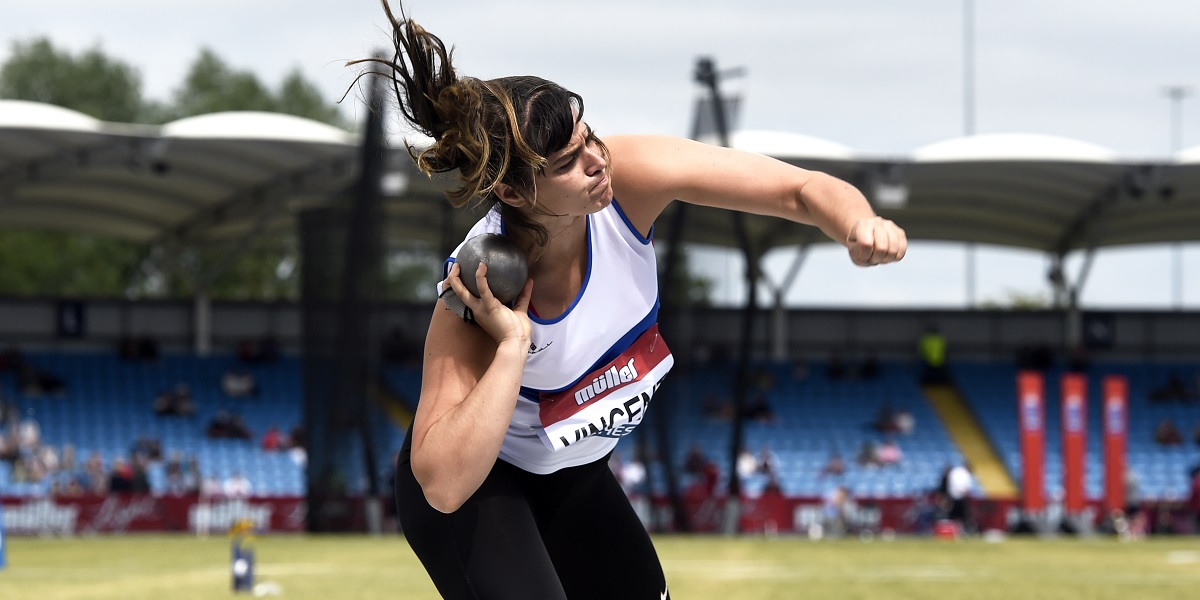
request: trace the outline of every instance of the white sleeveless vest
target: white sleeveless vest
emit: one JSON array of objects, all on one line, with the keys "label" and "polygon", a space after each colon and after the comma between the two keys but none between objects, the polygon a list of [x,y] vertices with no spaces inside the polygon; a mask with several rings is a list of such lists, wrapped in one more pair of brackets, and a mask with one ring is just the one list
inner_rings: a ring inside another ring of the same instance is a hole
[{"label": "white sleeveless vest", "polygon": [[[587,217],[588,271],[578,296],[565,313],[550,321],[529,314],[533,323],[530,349],[522,379],[522,388],[499,457],[526,471],[542,474],[599,460],[615,447],[619,438],[630,433],[642,419],[661,380],[673,364],[673,356],[658,334],[658,275],[651,230],[650,238],[643,238],[629,222],[615,200],[607,208]],[[504,227],[498,211],[493,209],[473,226],[466,239],[485,233],[503,233]],[[444,265],[444,277],[462,247],[461,243]]]}]

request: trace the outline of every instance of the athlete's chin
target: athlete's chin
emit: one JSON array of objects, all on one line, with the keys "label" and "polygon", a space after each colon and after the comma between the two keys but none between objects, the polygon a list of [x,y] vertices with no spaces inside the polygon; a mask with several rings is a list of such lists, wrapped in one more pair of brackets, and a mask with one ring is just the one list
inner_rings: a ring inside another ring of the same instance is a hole
[{"label": "athlete's chin", "polygon": [[602,193],[600,194],[598,202],[601,209],[605,208],[612,203],[614,196],[611,186],[606,186]]}]

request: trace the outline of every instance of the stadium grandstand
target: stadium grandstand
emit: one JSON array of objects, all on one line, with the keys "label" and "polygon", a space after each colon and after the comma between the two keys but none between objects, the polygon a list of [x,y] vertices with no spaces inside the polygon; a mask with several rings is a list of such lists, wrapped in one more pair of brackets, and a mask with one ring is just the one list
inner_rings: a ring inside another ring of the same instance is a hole
[{"label": "stadium grandstand", "polygon": [[[1200,313],[1180,311],[1088,311],[1076,303],[1087,267],[1073,279],[1062,269],[1066,254],[1119,246],[1196,240],[1200,233],[1200,147],[1159,163],[1123,161],[1104,148],[1047,136],[993,135],[947,140],[896,158],[863,157],[832,142],[779,132],[735,132],[730,144],[841,177],[860,187],[881,214],[902,224],[912,240],[968,242],[1043,251],[1054,265],[1055,305],[1045,310],[794,309],[752,298],[741,310],[679,305],[664,298],[663,324],[680,360],[644,427],[622,442],[614,458],[651,529],[713,531],[731,526],[725,501],[737,496],[736,530],[812,532],[825,526],[833,503],[846,530],[933,532],[946,511],[938,495],[949,467],[971,464],[973,512],[980,528],[1053,527],[1072,511],[1089,526],[1105,527],[1109,493],[1105,381],[1119,375],[1127,385],[1127,495],[1155,508],[1147,527],[1192,532],[1187,503],[1200,450],[1191,430],[1200,423]],[[137,301],[101,298],[0,299],[0,388],[4,401],[0,492],[9,533],[226,529],[239,518],[273,531],[385,530],[389,526],[389,470],[420,391],[418,351],[431,307],[377,302],[377,268],[389,244],[419,244],[445,256],[476,217],[446,207],[443,182],[416,173],[403,146],[382,140],[379,105],[361,136],[286,115],[220,112],[151,127],[109,123],[53,106],[0,99],[0,228],[65,230],[175,246],[226,244],[236,253],[264,231],[293,231],[301,241],[305,295],[299,303],[237,303],[209,299]],[[718,210],[665,214],[654,234],[666,249],[691,242],[736,248],[756,263],[771,248],[820,244],[816,232],[748,217],[742,236]],[[1043,502],[1030,506],[1019,375],[1041,374]],[[1069,509],[1064,432],[1081,436],[1083,501],[1082,510]],[[1082,375],[1085,410],[1063,417],[1063,374]],[[933,330],[946,342],[936,379],[918,353],[919,340]],[[1182,429],[1182,443],[1159,444],[1155,431],[1167,421]]]}]

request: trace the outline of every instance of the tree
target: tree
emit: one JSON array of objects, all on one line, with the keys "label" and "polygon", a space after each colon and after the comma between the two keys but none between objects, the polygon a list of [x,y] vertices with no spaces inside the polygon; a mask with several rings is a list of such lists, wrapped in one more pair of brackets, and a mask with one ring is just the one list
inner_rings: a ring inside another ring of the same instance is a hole
[{"label": "tree", "polygon": [[172,106],[175,118],[232,110],[275,111],[277,102],[268,89],[251,73],[230,68],[209,49],[203,49],[191,66],[181,87],[174,92],[174,102]]},{"label": "tree", "polygon": [[[220,111],[249,110],[284,112],[341,126],[345,125],[334,103],[325,101],[315,85],[306,80],[298,69],[288,73],[277,92],[273,92],[252,73],[230,67],[212,51],[203,48],[169,103],[144,99],[138,70],[104,54],[98,47],[77,56],[54,47],[48,39],[39,38],[13,44],[12,56],[0,67],[0,97],[56,104],[106,121],[160,123],[188,116]],[[184,248],[171,250],[81,234],[47,231],[0,232],[0,294],[28,296],[77,296],[182,297],[194,293],[201,278],[228,258],[229,247]],[[209,286],[210,297],[224,299],[263,300],[297,299],[299,295],[295,239],[290,233],[262,236],[251,244],[251,250],[238,255]]]},{"label": "tree", "polygon": [[145,252],[143,245],[87,235],[75,235],[52,232],[7,231],[0,233],[0,293],[17,296],[50,297],[73,297],[82,296],[123,297],[128,295]]},{"label": "tree", "polygon": [[[686,244],[679,248],[678,263],[677,268],[670,281],[664,282],[661,291],[669,297],[671,306],[678,307],[706,307],[711,305],[711,295],[713,287],[713,280],[694,273],[691,267],[690,253]],[[660,273],[660,277],[666,274]]]},{"label": "tree", "polygon": [[299,70],[293,70],[284,78],[277,96],[277,111],[316,120],[345,128],[349,125],[339,111],[337,107],[322,95],[318,88],[303,77]]},{"label": "tree", "polygon": [[294,69],[286,75],[278,90],[273,92],[251,72],[238,70],[229,66],[212,51],[205,48],[192,64],[182,84],[173,94],[172,119],[223,111],[263,111],[284,113],[311,119],[342,127],[347,125],[336,105],[325,99],[317,87],[306,79],[298,69]]},{"label": "tree", "polygon": [[143,103],[140,73],[131,66],[107,56],[97,47],[76,56],[57,49],[45,38],[38,38],[25,42],[13,42],[12,54],[0,70],[0,97],[48,103],[78,111],[102,120],[118,122],[142,122],[147,115],[147,106]]},{"label": "tree", "polygon": [[1044,310],[1049,308],[1051,303],[1049,297],[1043,292],[1006,289],[1004,293],[1004,298],[998,299],[986,299],[981,302],[981,307],[987,309],[1014,310]]}]

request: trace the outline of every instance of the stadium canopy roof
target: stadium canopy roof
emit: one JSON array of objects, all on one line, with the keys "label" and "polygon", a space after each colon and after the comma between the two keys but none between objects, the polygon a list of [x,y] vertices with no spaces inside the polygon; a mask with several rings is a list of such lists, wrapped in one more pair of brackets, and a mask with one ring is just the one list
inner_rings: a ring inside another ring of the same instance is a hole
[{"label": "stadium canopy roof", "polygon": [[0,99],[0,227],[7,229],[45,229],[83,232],[138,241],[175,239],[192,244],[241,235],[253,230],[289,226],[296,210],[310,203],[319,203],[344,189],[355,176],[359,150],[357,136],[322,123],[282,114],[242,112],[207,114],[156,126],[106,123],[77,112],[44,104]]},{"label": "stadium canopy roof", "polygon": [[[61,107],[0,99],[0,228],[69,230],[134,240],[202,244],[292,228],[299,210],[327,202],[348,189],[358,175],[360,136],[321,123],[282,114],[242,112],[208,114],[157,126],[106,123]],[[985,243],[1063,254],[1069,250],[1136,244],[1200,240],[1200,145],[1158,162],[1121,160],[1114,151],[1075,140],[1039,135],[983,135],[947,140],[918,148],[906,156],[870,158],[836,142],[791,133],[744,131],[732,135],[733,146],[766,154],[802,167],[829,172],[860,187],[881,214],[903,225],[911,239]],[[456,242],[476,216],[448,208],[441,195],[450,180],[426,178],[415,170],[402,143],[394,142],[388,156],[390,175],[386,184],[389,239],[422,242],[441,248]],[[751,217],[746,220],[757,253],[774,247],[827,241],[818,231],[769,218]],[[695,207],[687,216],[685,241],[737,247],[728,212]],[[659,240],[668,235],[671,220],[667,214],[656,227]]]}]

